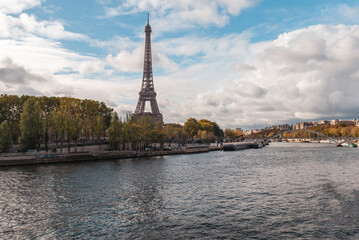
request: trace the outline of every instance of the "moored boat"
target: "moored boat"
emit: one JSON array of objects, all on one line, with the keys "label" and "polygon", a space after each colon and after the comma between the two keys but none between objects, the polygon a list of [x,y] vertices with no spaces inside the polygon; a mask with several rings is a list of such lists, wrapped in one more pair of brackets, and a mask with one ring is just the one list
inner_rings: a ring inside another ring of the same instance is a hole
[{"label": "moored boat", "polygon": [[185,149],[185,153],[191,153],[208,152],[209,150],[209,145],[199,145],[193,144],[195,145],[187,145]]},{"label": "moored boat", "polygon": [[235,142],[233,143],[224,143],[223,146],[223,151],[233,151],[247,149],[252,148],[253,144],[252,142]]}]

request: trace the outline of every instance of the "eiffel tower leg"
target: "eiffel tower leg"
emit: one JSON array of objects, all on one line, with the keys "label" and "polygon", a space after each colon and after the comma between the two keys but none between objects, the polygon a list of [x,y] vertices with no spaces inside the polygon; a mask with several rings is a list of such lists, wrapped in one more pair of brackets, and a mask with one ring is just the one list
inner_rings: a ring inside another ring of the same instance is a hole
[{"label": "eiffel tower leg", "polygon": [[143,106],[142,101],[140,98],[136,107],[135,113],[137,114],[142,112],[144,111],[141,111],[143,107],[141,106]]},{"label": "eiffel tower leg", "polygon": [[158,105],[156,99],[151,99],[151,107],[152,113],[157,114],[159,114],[159,110]]},{"label": "eiffel tower leg", "polygon": [[141,101],[142,105],[141,103],[141,108],[140,113],[144,113],[145,111],[145,109],[146,101],[144,100]]}]

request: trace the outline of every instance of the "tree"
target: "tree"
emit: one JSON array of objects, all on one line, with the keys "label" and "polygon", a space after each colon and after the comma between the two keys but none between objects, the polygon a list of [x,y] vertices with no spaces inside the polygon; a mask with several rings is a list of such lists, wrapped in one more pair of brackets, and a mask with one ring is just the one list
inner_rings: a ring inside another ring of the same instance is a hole
[{"label": "tree", "polygon": [[9,152],[10,149],[12,145],[12,137],[10,128],[8,123],[6,120],[2,122],[0,126],[0,150],[3,152]]},{"label": "tree", "polygon": [[138,149],[137,148],[138,145],[141,141],[141,126],[140,126],[136,123],[127,123],[125,126],[126,133],[125,133],[127,137],[128,142],[131,143],[132,147],[131,145],[132,150]]},{"label": "tree", "polygon": [[350,133],[350,129],[347,127],[343,127],[340,129],[340,133],[341,137],[348,137]]},{"label": "tree", "polygon": [[214,123],[206,119],[202,119],[198,121],[199,125],[200,125],[200,129],[205,131],[208,132],[214,132]]},{"label": "tree", "polygon": [[94,131],[95,129],[95,134],[97,141],[100,145],[100,151],[101,149],[101,137],[103,136],[105,129],[105,124],[102,117],[101,116],[97,116],[96,121],[96,125]]},{"label": "tree", "polygon": [[46,112],[44,118],[43,124],[44,128],[43,139],[45,144],[45,148],[46,152],[48,152],[48,148],[49,134],[49,130],[50,118],[51,118],[50,114]]},{"label": "tree", "polygon": [[290,138],[291,134],[290,136],[291,131],[286,131],[282,133],[281,138]]},{"label": "tree", "polygon": [[350,135],[353,137],[359,137],[359,128],[357,127],[353,127],[351,130]]},{"label": "tree", "polygon": [[144,146],[148,146],[156,137],[154,132],[155,124],[155,123],[151,117],[144,115],[135,120],[135,122],[139,128],[141,130],[139,131],[140,135],[139,136],[140,146],[141,150]]},{"label": "tree", "polygon": [[340,130],[336,128],[331,127],[330,129],[329,127],[328,134],[329,132],[328,136],[337,137],[339,137],[340,133]]},{"label": "tree", "polygon": [[235,131],[231,129],[227,128],[228,129],[225,129],[224,133],[225,137],[230,138],[235,138],[237,135]]},{"label": "tree", "polygon": [[98,111],[100,116],[104,119],[105,126],[106,130],[109,126],[112,118],[113,111],[115,111],[111,108],[108,108],[104,102],[100,102],[102,103],[99,103]]},{"label": "tree", "polygon": [[[217,138],[222,139],[223,139],[224,135],[224,132],[215,121],[214,124],[214,134]],[[243,136],[243,133],[242,134]]]},{"label": "tree", "polygon": [[171,142],[175,141],[178,143],[181,141],[179,140],[183,138],[185,134],[184,133],[183,126],[179,124],[173,123],[169,123],[171,124],[165,124],[165,125],[162,129],[163,135],[164,133],[165,139],[166,141]]},{"label": "tree", "polygon": [[160,124],[156,124],[156,125],[153,132],[154,132],[153,135],[154,135],[153,140],[156,143],[160,143],[160,149],[162,150],[166,139],[166,135],[164,131],[164,126],[163,128],[162,123],[158,123]]},{"label": "tree", "polygon": [[267,138],[271,138],[271,137],[275,136],[275,132],[271,131],[273,132],[270,132],[267,136]]},{"label": "tree", "polygon": [[110,147],[115,150],[117,150],[119,149],[119,145],[121,141],[122,129],[122,123],[119,118],[117,112],[114,112],[113,116],[111,120],[110,126],[108,132],[109,130],[109,137]]},{"label": "tree", "polygon": [[7,120],[10,128],[12,132],[13,140],[16,140],[15,141],[19,138],[21,134],[20,127],[20,117],[22,113],[23,109],[24,102],[30,97],[28,96],[21,96],[21,97],[14,95],[0,95],[0,122]]},{"label": "tree", "polygon": [[82,123],[81,112],[80,101],[81,100],[77,99],[68,98],[63,101],[62,100],[60,108],[63,108],[64,114],[64,125],[66,132],[68,143],[68,153],[70,153],[71,146],[70,143],[71,140],[74,140],[75,146],[75,152],[77,152],[77,141],[79,137],[80,133],[82,129]]},{"label": "tree", "polygon": [[184,131],[193,139],[197,134],[200,129],[200,125],[196,119],[194,118],[190,118],[185,122],[184,127]]},{"label": "tree", "polygon": [[[53,116],[54,130],[56,137],[60,137],[61,142],[60,144],[61,148],[61,152],[63,152],[63,143],[65,139],[66,130],[65,125],[65,110],[63,105],[61,105],[58,111],[53,112]],[[56,143],[57,145],[57,141],[56,139]]]},{"label": "tree", "polygon": [[100,106],[99,102],[92,100],[84,99],[86,100],[82,100],[80,104],[81,106],[82,117],[83,123],[82,137],[83,137],[87,140],[91,139],[92,141],[95,137],[95,130],[97,122],[97,117],[100,115],[99,110],[99,106]]},{"label": "tree", "polygon": [[201,140],[203,144],[204,139],[205,141],[207,137],[207,131],[205,130],[199,130],[197,136],[198,134],[198,136]]},{"label": "tree", "polygon": [[29,149],[35,149],[40,150],[40,141],[42,134],[41,111],[39,102],[34,97],[30,97],[24,104],[23,111],[21,115],[20,124],[21,135],[20,140],[20,146],[21,150],[26,151]]},{"label": "tree", "polygon": [[[198,121],[198,122],[200,126],[200,130],[207,132],[204,140],[203,137],[204,136],[199,136],[204,133],[202,131],[201,134],[197,133],[199,137],[203,140],[210,141],[208,142],[214,141],[219,139],[223,139],[224,135],[224,133],[222,129],[220,129],[220,128],[216,122],[213,122],[206,119],[202,119]],[[241,133],[240,135],[238,132],[237,136],[242,135],[244,135]]]}]

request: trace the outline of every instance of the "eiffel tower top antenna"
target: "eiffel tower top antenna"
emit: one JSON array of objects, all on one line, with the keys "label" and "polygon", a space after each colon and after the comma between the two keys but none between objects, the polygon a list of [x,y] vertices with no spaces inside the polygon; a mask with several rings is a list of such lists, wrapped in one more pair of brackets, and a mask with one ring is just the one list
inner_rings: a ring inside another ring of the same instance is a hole
[{"label": "eiffel tower top antenna", "polygon": [[149,25],[149,13],[147,13],[147,25]]}]

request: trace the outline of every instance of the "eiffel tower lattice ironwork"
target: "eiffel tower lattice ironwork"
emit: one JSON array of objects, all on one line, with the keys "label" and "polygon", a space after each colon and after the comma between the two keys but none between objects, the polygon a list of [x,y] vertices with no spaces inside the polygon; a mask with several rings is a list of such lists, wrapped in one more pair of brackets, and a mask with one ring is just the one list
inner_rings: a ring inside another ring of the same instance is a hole
[{"label": "eiffel tower lattice ironwork", "polygon": [[[146,35],[145,42],[144,65],[141,91],[139,93],[139,98],[137,106],[134,114],[135,118],[144,115],[150,116],[155,122],[163,122],[163,117],[159,110],[156,98],[157,95],[154,89],[153,77],[152,66],[151,41],[151,31],[152,33],[151,27],[149,24],[149,13],[147,19],[147,24],[145,27],[145,31]],[[145,112],[145,106],[147,101],[150,101],[151,112]]]}]

